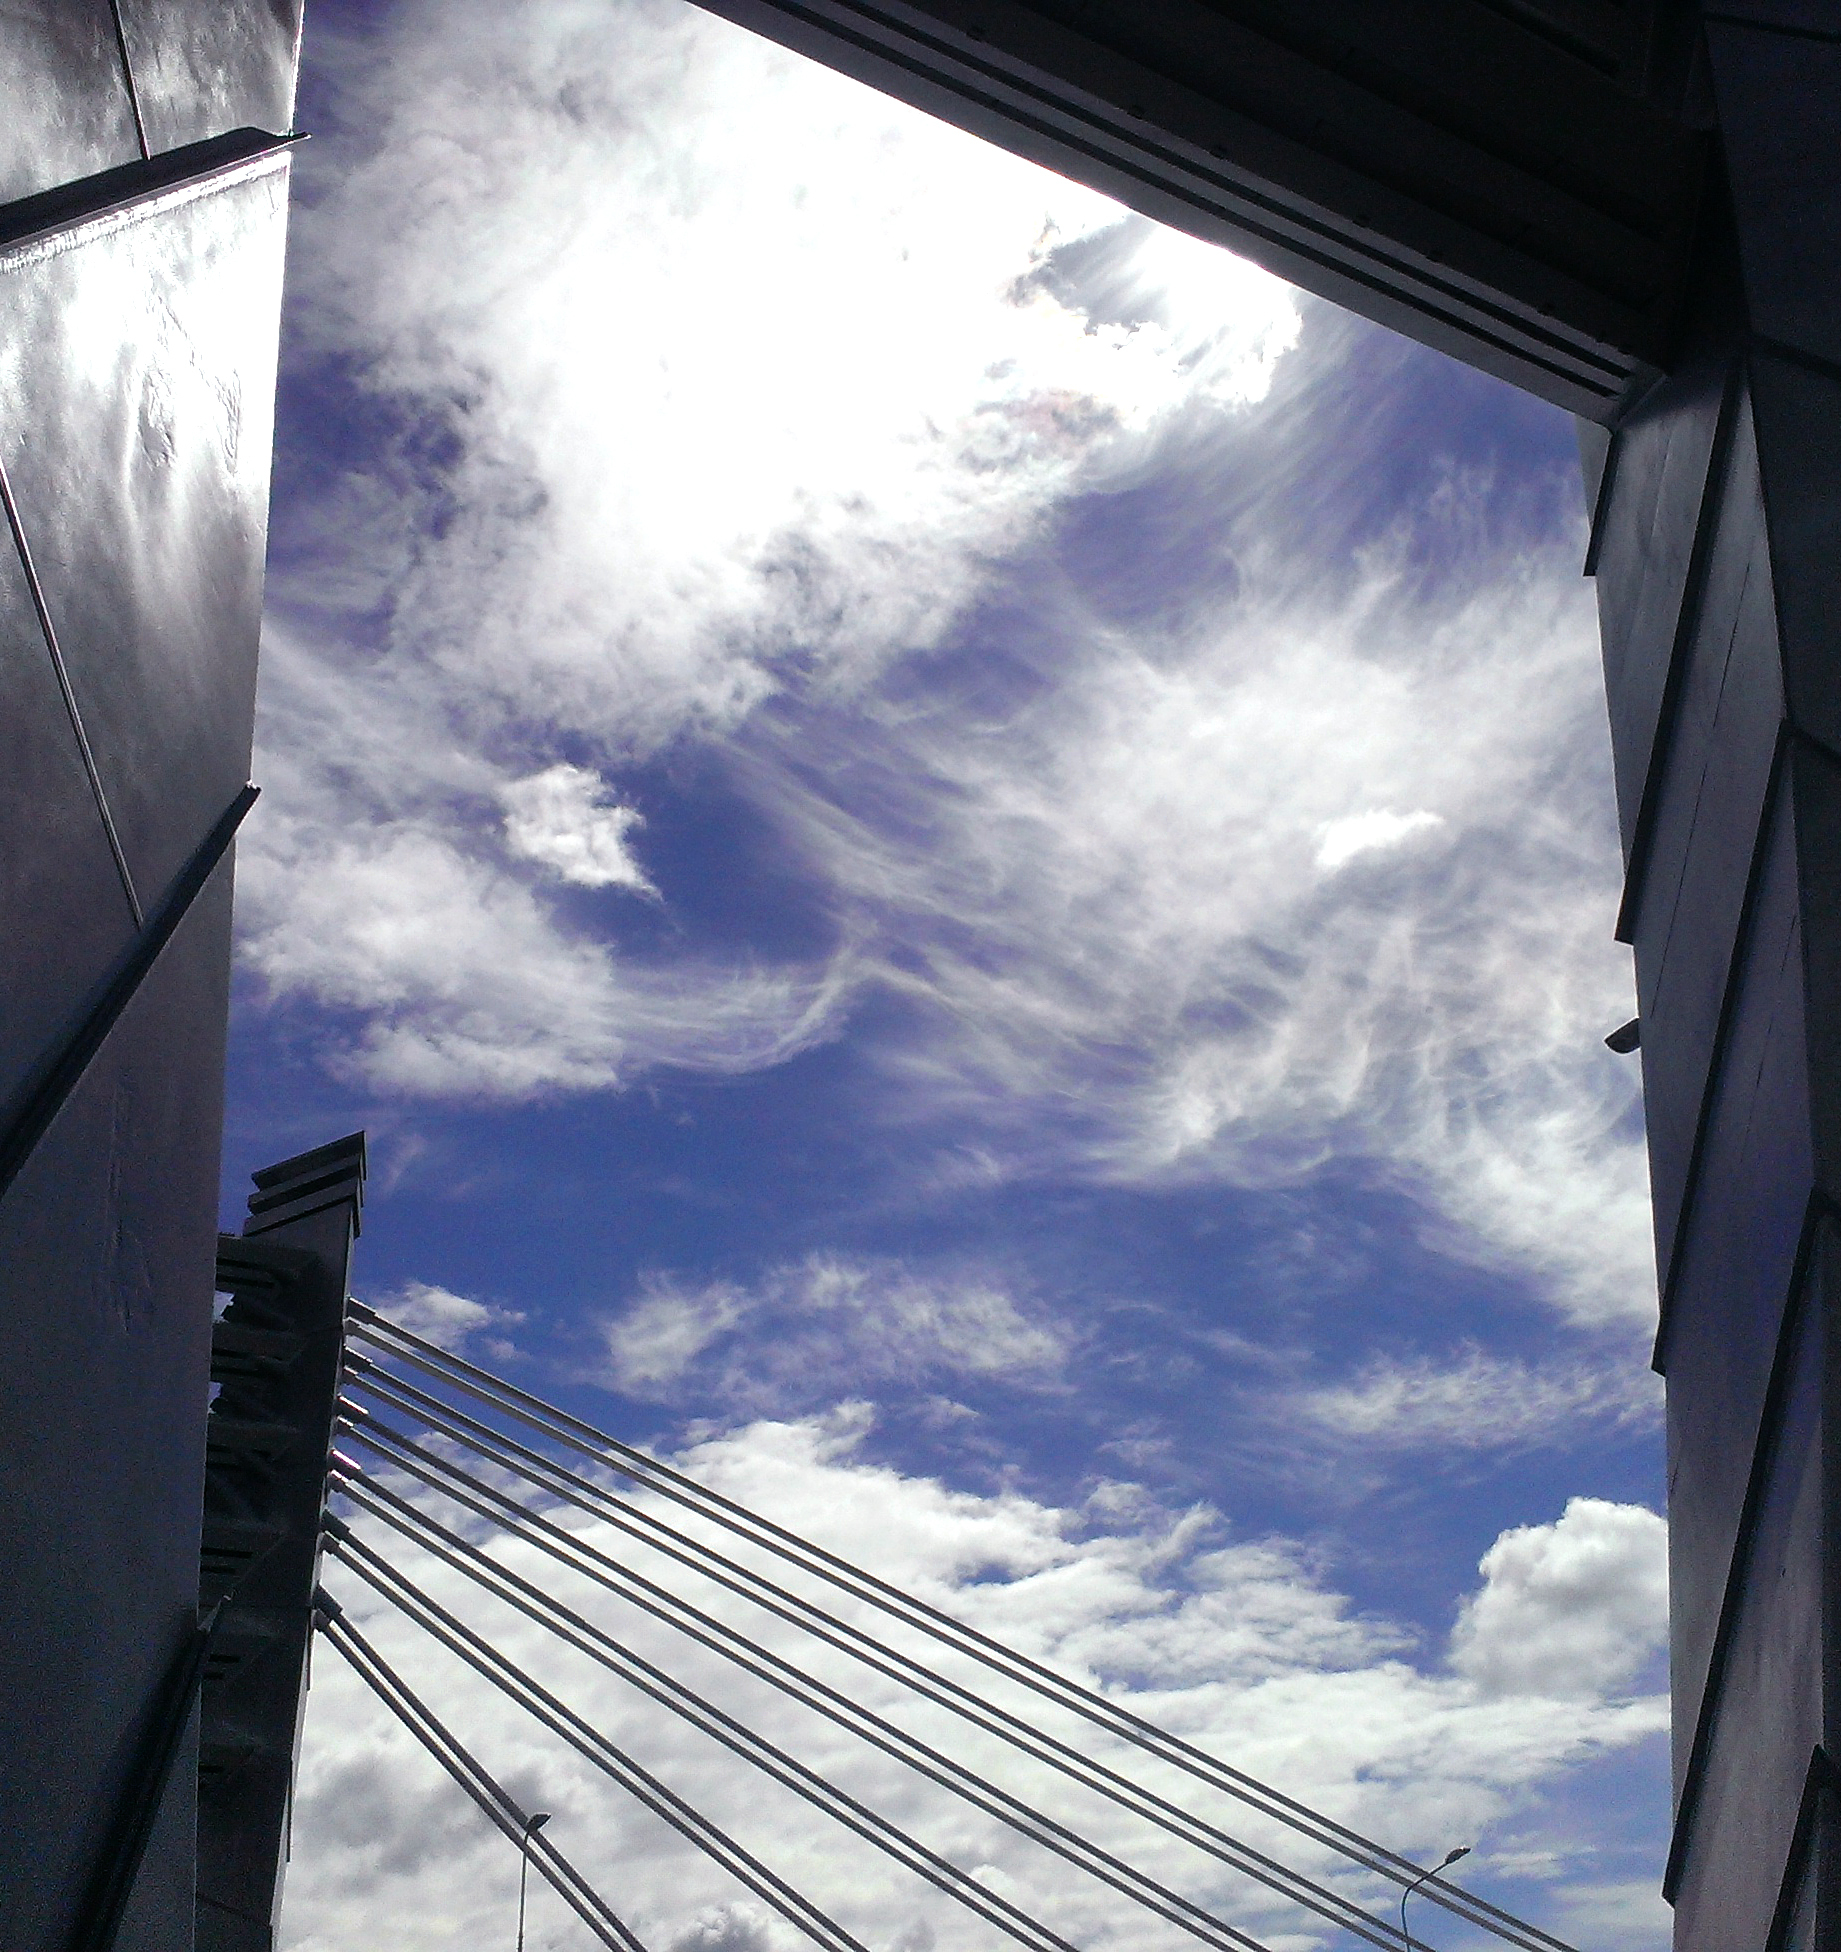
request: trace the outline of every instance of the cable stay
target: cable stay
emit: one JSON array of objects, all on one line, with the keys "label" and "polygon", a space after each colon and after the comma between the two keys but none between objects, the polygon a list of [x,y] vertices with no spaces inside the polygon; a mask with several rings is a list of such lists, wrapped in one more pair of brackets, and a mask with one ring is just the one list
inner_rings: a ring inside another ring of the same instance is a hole
[{"label": "cable stay", "polygon": [[[911,1851],[931,1859],[932,1869],[921,1874],[1026,1945],[1039,1943],[1035,1935],[988,1913],[989,1888],[920,1847],[760,1737],[519,1575],[371,1481],[345,1477],[338,1487],[365,1510],[492,1593],[783,1782],[791,1770],[802,1782],[790,1784],[833,1815],[831,1799],[839,1798],[878,1833],[870,1839],[914,1869]],[[1221,1952],[1260,1952],[1258,1941],[944,1756],[865,1710],[852,1717],[807,1700],[835,1721],[1017,1831]]]},{"label": "cable stay", "polygon": [[[526,1582],[495,1576],[491,1561],[470,1565],[461,1554],[441,1554],[446,1560],[566,1642],[794,1792],[1034,1952],[1077,1952],[1068,1942],[794,1758],[615,1641],[575,1613],[550,1601]],[[336,1533],[348,1563],[362,1574],[384,1570],[428,1605],[433,1603],[377,1554],[343,1530]],[[1242,1940],[1243,1952],[1263,1952],[1253,1940]]]},{"label": "cable stay", "polygon": [[[809,1632],[990,1733],[1142,1815],[1278,1892],[1376,1944],[1404,1947],[1404,1935],[1352,1901],[1220,1830],[967,1689],[659,1520],[407,1384],[384,1382],[373,1368],[362,1387],[551,1494],[585,1511]],[[513,1501],[407,1440],[348,1398],[342,1400],[338,1428],[427,1482],[428,1471],[451,1473],[529,1521],[544,1523]]]},{"label": "cable stay", "polygon": [[[412,1367],[505,1417],[791,1564],[1284,1825],[1362,1870],[1415,1889],[1464,1921],[1528,1952],[1572,1952],[1563,1941],[1349,1828],[1199,1750],[1099,1693],[1014,1650],[612,1437],[353,1302],[351,1332],[381,1354]],[[378,1454],[414,1474],[454,1468],[387,1429],[349,1391],[362,1390],[554,1498],[602,1520],[1018,1746],[1327,1917],[1305,1888],[1335,1907],[1335,1922],[1378,1945],[1402,1946],[1401,1932],[1199,1817],[1154,1795],[963,1686],[660,1518],[658,1514],[559,1463],[350,1350],[344,1429],[358,1437],[369,1427],[381,1437]],[[473,1488],[514,1511],[525,1510],[475,1479]],[[589,1550],[565,1533],[576,1552]]]},{"label": "cable stay", "polygon": [[352,1539],[329,1532],[324,1548],[425,1631],[637,1799],[644,1806],[704,1852],[826,1952],[867,1952],[858,1940],[584,1720],[426,1594]]},{"label": "cable stay", "polygon": [[521,1849],[544,1878],[602,1944],[617,1952],[646,1952],[645,1946],[542,1833],[528,1828],[525,1814],[347,1620],[334,1599],[322,1592],[315,1595],[314,1622],[319,1631],[502,1833]]},{"label": "cable stay", "polygon": [[[1391,1926],[1314,1881],[1121,1775],[956,1682],[671,1526],[408,1384],[381,1381],[373,1369],[362,1387],[566,1503],[570,1503],[757,1604],[956,1714],[1119,1802],[1284,1895],[1321,1912],[1319,1897],[1364,1937],[1377,1932],[1388,1945],[1405,1943]],[[454,1466],[390,1433],[381,1452],[404,1468],[455,1470]],[[341,1433],[388,1432],[388,1428],[348,1397],[341,1404]]]},{"label": "cable stay", "polygon": [[[1211,1944],[1245,1945],[1245,1934],[953,1760],[747,1636],[617,1562],[474,1477],[404,1439],[367,1414],[360,1425],[345,1423],[344,1432],[440,1494],[669,1625],[1018,1831]],[[1405,1942],[1395,1927],[1339,1894],[1268,1860],[1249,1862],[1219,1847],[1187,1813],[1118,1777],[1127,1795],[1109,1787],[1103,1766],[1071,1762],[1029,1742],[1015,1745],[1159,1825],[1385,1952],[1401,1952]],[[438,1556],[458,1551],[545,1602],[548,1597],[442,1526],[339,1452],[333,1453],[332,1487]],[[1015,1742],[1014,1732],[982,1719],[978,1725]],[[915,1685],[896,1669],[881,1671]]]}]

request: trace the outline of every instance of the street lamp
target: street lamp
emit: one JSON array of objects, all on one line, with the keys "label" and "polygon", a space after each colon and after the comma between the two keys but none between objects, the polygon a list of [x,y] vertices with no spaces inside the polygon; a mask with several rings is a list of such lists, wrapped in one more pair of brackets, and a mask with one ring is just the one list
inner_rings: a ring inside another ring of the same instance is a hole
[{"label": "street lamp", "polygon": [[521,1837],[521,1861],[517,1937],[517,1952],[523,1952],[527,1881],[530,1857],[529,1848],[532,1835],[550,1821],[550,1812],[537,1812],[526,1818]]},{"label": "street lamp", "polygon": [[1401,1933],[1408,1952],[1415,1952],[1414,1943],[1407,1928],[1406,1917],[1406,1901],[1424,1882],[1470,1853],[1470,1846],[1460,1846],[1452,1848],[1438,1865],[1421,1872],[1402,1892],[1400,1903]]}]

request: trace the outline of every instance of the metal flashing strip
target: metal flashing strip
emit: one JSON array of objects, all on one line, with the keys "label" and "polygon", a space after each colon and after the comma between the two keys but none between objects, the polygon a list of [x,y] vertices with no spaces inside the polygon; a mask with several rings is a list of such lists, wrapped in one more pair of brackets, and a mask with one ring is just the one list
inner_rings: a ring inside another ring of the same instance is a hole
[{"label": "metal flashing strip", "polygon": [[145,119],[133,67],[120,0],[109,0],[117,47],[124,81],[143,161],[150,159],[152,154],[148,139]]},{"label": "metal flashing strip", "polygon": [[[1609,509],[1615,495],[1623,438],[1618,429],[1610,429],[1595,491],[1588,512],[1588,538],[1581,573],[1586,578],[1595,577]],[[1582,424],[1594,426],[1599,424],[1587,421]]]},{"label": "metal flashing strip", "polygon": [[364,1185],[367,1170],[365,1136],[362,1130],[251,1176],[257,1190],[249,1196],[244,1238],[251,1238],[342,1203],[350,1204],[353,1238],[361,1234]]},{"label": "metal flashing strip", "polygon": [[127,215],[141,205],[179,191],[203,189],[244,166],[278,157],[305,137],[297,133],[278,134],[245,127],[136,162],[132,162],[0,206],[0,253],[51,240],[98,220]]},{"label": "metal flashing strip", "polygon": [[87,1069],[225,855],[246,814],[259,795],[259,789],[247,784],[236,796],[178,874],[157,909],[114,968],[93,993],[69,1034],[27,1078],[0,1128],[0,1197],[4,1196]]}]

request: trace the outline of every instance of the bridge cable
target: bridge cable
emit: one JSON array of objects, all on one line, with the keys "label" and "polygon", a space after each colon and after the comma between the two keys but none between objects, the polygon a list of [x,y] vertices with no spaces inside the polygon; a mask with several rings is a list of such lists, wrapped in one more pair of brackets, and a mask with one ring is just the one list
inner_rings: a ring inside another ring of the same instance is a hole
[{"label": "bridge cable", "polygon": [[1565,1942],[1441,1877],[1428,1877],[1410,1860],[1195,1747],[1112,1701],[776,1524],[671,1467],[383,1317],[355,1299],[349,1304],[352,1333],[691,1510],[919,1630],[1360,1864],[1524,1947],[1573,1952]]},{"label": "bridge cable", "polygon": [[[1167,1903],[1186,1915],[1173,1921],[1205,1938],[1230,1926],[979,1776],[747,1636],[617,1562],[444,1459],[438,1459],[367,1415],[362,1425],[343,1424],[345,1433],[441,1495],[528,1543],[763,1680],[1064,1856],[1089,1868],[1088,1852],[1110,1868],[1093,1872],[1118,1889],[1120,1877],[1143,1886],[1158,1908]],[[1388,1952],[1399,1952],[1406,1942],[1393,1927],[1345,1897],[1281,1865],[1274,1876],[1219,1847],[1207,1827],[1124,1778],[1114,1778],[1125,1793],[1106,1782],[1103,1764],[1079,1766],[985,1718],[967,1716],[983,1729],[1012,1741],[1031,1755],[1264,1884],[1277,1893]],[[352,1481],[425,1526],[434,1522],[351,1460],[333,1453],[333,1487],[344,1492]],[[965,1714],[965,1709],[890,1664],[878,1664],[879,1671],[941,1705]],[[1043,1829],[1065,1840],[1056,1844]]]},{"label": "bridge cable", "polygon": [[867,1952],[858,1940],[700,1813],[424,1593],[383,1564],[375,1568],[359,1562],[350,1542],[328,1535],[325,1548],[399,1610],[611,1778],[827,1952]]},{"label": "bridge cable", "polygon": [[[866,1710],[848,1716],[794,1688],[757,1663],[740,1663],[802,1702],[1063,1859],[1222,1952],[1261,1952],[1258,1941],[1059,1823]],[[337,1488],[372,1515],[614,1671],[709,1733],[702,1718],[707,1715],[726,1724],[740,1739],[724,1743],[759,1764],[754,1745],[800,1769],[769,1744],[527,1581],[370,1479],[344,1478]],[[633,1677],[627,1662],[656,1678],[657,1688]],[[1371,1944],[1394,1948],[1402,1943],[1363,1932]],[[981,1899],[990,1895],[986,1887],[966,1878]],[[690,1705],[666,1700],[661,1688]]]},{"label": "bridge cable", "polygon": [[[1033,1952],[1077,1952],[1073,1946],[957,1866],[924,1847],[898,1827],[585,1620],[467,1546],[456,1553],[425,1538],[415,1542],[684,1720],[892,1857]],[[341,1542],[373,1564],[403,1577],[391,1563],[347,1532]],[[1254,1939],[1237,1936],[1241,1952],[1265,1952]],[[469,1563],[468,1553],[484,1564]]]},{"label": "bridge cable", "polygon": [[526,1851],[537,1870],[599,1940],[615,1952],[646,1952],[646,1947],[579,1874],[545,1834],[528,1828],[523,1812],[349,1622],[329,1595],[317,1594],[315,1602],[315,1626],[502,1833]]},{"label": "bridge cable", "polygon": [[[1020,1655],[816,1547],[803,1547],[814,1559],[830,1560],[839,1572],[809,1562],[770,1538],[758,1537],[729,1514],[790,1540],[789,1534],[624,1445],[594,1432],[615,1456],[608,1458],[564,1426],[592,1429],[401,1329],[355,1304],[354,1330],[386,1354],[395,1354],[480,1399],[688,1507],[886,1611],[1138,1747],[1225,1791],[1370,1871],[1404,1884],[1421,1875],[1408,1861],[1218,1761],[1097,1694]],[[550,1493],[621,1528],[684,1563],[698,1562],[698,1569],[732,1590],[742,1590],[758,1604],[803,1626],[886,1673],[889,1660],[920,1674],[958,1699],[959,1710],[989,1729],[994,1719],[1009,1724],[1009,1737],[1041,1757],[1044,1748],[1058,1748],[1095,1788],[1090,1772],[1106,1774],[1146,1814],[1142,1801],[1163,1802],[1000,1708],[722,1554],[629,1501],[597,1485],[354,1353],[349,1356],[355,1383]],[[1461,1918],[1529,1952],[1571,1952],[1564,1942],[1446,1880],[1433,1878],[1419,1886],[1424,1894]],[[1198,1830],[1215,1840],[1201,1847],[1257,1860],[1279,1876],[1300,1880],[1298,1874],[1199,1818],[1166,1803],[1163,1808],[1181,1818],[1190,1841],[1199,1843]],[[417,1346],[417,1351],[398,1350],[372,1331],[372,1325]],[[724,1509],[710,1511],[681,1488],[686,1486]],[[651,1533],[659,1533],[676,1544],[661,1544]],[[712,1562],[734,1576],[710,1571]],[[644,1470],[621,1460],[637,1459]],[[1262,1875],[1242,1862],[1249,1875]]]}]

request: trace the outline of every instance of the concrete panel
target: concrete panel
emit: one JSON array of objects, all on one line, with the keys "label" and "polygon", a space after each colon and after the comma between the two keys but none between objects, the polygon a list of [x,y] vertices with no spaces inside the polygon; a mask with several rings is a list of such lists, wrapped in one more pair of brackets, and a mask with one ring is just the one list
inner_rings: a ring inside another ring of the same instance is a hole
[{"label": "concrete panel", "polygon": [[1627,860],[1631,853],[1670,673],[1702,507],[1710,491],[1710,471],[1729,367],[1724,360],[1711,360],[1675,377],[1646,400],[1618,432],[1612,478],[1601,521],[1596,554],[1597,593],[1620,826]]},{"label": "concrete panel", "polygon": [[0,11],[0,204],[139,159],[141,151],[109,0],[10,0]]},{"label": "concrete panel", "polygon": [[123,36],[131,61],[150,150],[156,154],[235,129],[249,127],[280,135],[291,129],[301,17],[301,0],[120,0]]},{"label": "concrete panel", "polygon": [[[1799,728],[1841,754],[1841,657],[1838,653],[1836,574],[1841,561],[1841,375],[1829,375],[1756,351],[1749,360],[1751,394],[1759,444],[1761,485],[1771,546],[1775,594],[1783,645],[1784,681],[1790,717]],[[1841,263],[1837,263],[1835,305],[1841,311]]]},{"label": "concrete panel", "polygon": [[1645,1100],[1661,1285],[1669,1282],[1679,1219],[1782,719],[1778,638],[1750,415],[1742,403],[1734,416],[1733,439],[1701,596],[1684,646],[1665,745],[1656,758],[1647,844],[1626,910],[1626,929],[1635,948],[1645,1063]]},{"label": "concrete panel", "polygon": [[1753,330],[1766,338],[1841,366],[1841,312],[1836,305],[1837,266],[1841,258],[1841,76],[1841,43],[1808,30],[1787,33],[1713,18],[1705,27],[1708,58],[1728,153],[1749,317]]},{"label": "concrete panel", "polygon": [[6,1131],[32,1073],[59,1043],[87,998],[134,937],[134,922],[72,723],[11,536],[0,523],[0,699],[0,822],[9,835],[30,829],[36,844],[0,846],[0,1040],[0,1131]]},{"label": "concrete panel", "polygon": [[[1699,1180],[1659,1341],[1659,1359],[1668,1377],[1672,1667],[1679,1744],[1691,1742],[1722,1604],[1784,1308],[1790,1294],[1813,1174],[1804,1029],[1802,938],[1788,783],[1779,792],[1770,853],[1757,895],[1708,1119]],[[1677,1746],[1677,1773],[1686,1765],[1685,1749]]]},{"label": "concrete panel", "polygon": [[143,908],[150,909],[247,776],[261,601],[287,175],[285,155],[269,155],[54,236],[0,253],[0,449],[63,657]]},{"label": "concrete panel", "polygon": [[[180,1638],[195,1620],[230,925],[229,866],[221,867],[0,1206],[0,1428],[10,1433],[0,1461],[0,1809],[0,1944],[24,1949],[63,1945],[128,1793],[143,1725]],[[167,1789],[166,1850],[149,1855],[139,1952],[192,1952],[189,1909],[181,1933],[169,1899],[176,1879],[188,1886],[195,1778],[177,1774]]]},{"label": "concrete panel", "polygon": [[1675,1898],[1677,1952],[1720,1952],[1766,1945],[1790,1858],[1811,1757],[1823,1724],[1825,1323],[1820,1281],[1801,1314],[1767,1477],[1750,1518],[1750,1563],[1723,1652],[1722,1681],[1686,1824]]}]

